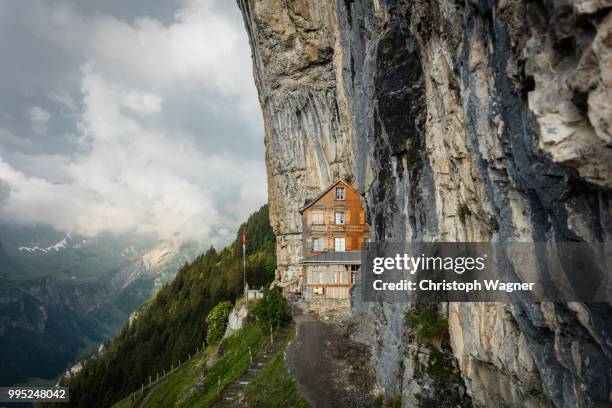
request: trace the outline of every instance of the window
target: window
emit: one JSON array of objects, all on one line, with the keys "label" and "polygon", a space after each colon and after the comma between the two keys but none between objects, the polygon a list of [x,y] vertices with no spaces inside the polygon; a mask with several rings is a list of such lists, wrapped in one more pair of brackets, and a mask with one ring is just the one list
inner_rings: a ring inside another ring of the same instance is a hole
[{"label": "window", "polygon": [[345,188],[343,187],[337,187],[336,190],[336,200],[344,200],[345,198]]},{"label": "window", "polygon": [[324,239],[322,238],[313,238],[312,242],[313,244],[313,251],[323,251],[324,249]]},{"label": "window", "polygon": [[309,266],[308,269],[307,283],[310,284],[319,284],[324,283],[323,278],[323,273],[320,267],[318,266]]},{"label": "window", "polygon": [[343,212],[336,212],[335,215],[335,224],[340,225],[344,225],[345,223],[345,213]]},{"label": "window", "polygon": [[341,252],[345,251],[345,245],[346,239],[344,238],[335,238],[335,251],[337,251]]},{"label": "window", "polygon": [[324,214],[321,212],[313,212],[311,216],[312,218],[311,224],[316,225],[323,225],[324,223]]},{"label": "window", "polygon": [[310,284],[317,284],[318,282],[318,272],[315,266],[311,266],[310,268],[309,266],[309,274],[310,274],[308,282]]},{"label": "window", "polygon": [[346,271],[340,271],[340,284],[349,284],[348,271],[344,270]]}]

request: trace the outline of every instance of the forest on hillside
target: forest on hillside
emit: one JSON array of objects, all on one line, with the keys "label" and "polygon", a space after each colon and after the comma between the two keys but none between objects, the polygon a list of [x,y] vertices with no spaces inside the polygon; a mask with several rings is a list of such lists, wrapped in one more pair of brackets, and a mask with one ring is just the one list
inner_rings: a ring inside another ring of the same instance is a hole
[{"label": "forest on hillside", "polygon": [[66,381],[70,391],[71,406],[88,407],[107,407],[140,388],[141,384],[148,381],[149,375],[169,369],[173,363],[193,352],[205,342],[207,332],[206,317],[214,306],[223,301],[235,301],[242,293],[243,282],[241,237],[243,226],[246,230],[247,244],[247,281],[252,288],[269,284],[273,279],[276,266],[275,247],[275,238],[269,223],[268,206],[264,206],[252,215],[237,231],[235,241],[221,251],[211,248],[192,262],[183,266],[172,283],[165,285],[154,298],[140,308],[133,322],[124,326],[103,355],[97,359],[89,359],[78,375]]}]

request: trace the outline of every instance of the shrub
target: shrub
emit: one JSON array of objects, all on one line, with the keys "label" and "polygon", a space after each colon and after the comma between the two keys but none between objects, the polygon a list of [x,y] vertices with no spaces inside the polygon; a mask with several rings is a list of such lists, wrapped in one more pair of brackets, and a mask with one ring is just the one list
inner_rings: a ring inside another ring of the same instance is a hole
[{"label": "shrub", "polygon": [[469,216],[471,216],[471,212],[467,204],[463,203],[458,205],[457,213],[458,217],[461,222],[461,223],[465,224],[466,218]]},{"label": "shrub", "polygon": [[270,325],[275,327],[279,327],[287,323],[292,319],[289,310],[288,300],[283,296],[279,288],[274,288],[270,290],[264,288],[264,296],[253,305],[252,312],[259,322],[261,322],[266,325]]},{"label": "shrub", "polygon": [[387,406],[391,408],[401,408],[402,395],[401,394],[397,394],[394,396],[388,401]]},{"label": "shrub", "polygon": [[[442,382],[455,381],[456,374],[454,368],[446,350],[449,346],[448,341],[448,321],[446,317],[439,316],[433,306],[427,306],[421,309],[417,308],[411,310],[406,313],[405,318],[405,323],[415,331],[417,343],[419,347],[418,351],[423,345],[429,349],[429,356],[427,364],[424,368],[426,373],[435,380]],[[418,350],[414,355],[415,367],[421,367],[417,356]]]},{"label": "shrub", "polygon": [[430,306],[420,310],[416,309],[412,309],[405,314],[405,323],[416,331],[416,339],[419,344],[425,345],[431,348],[440,348],[443,341],[448,335],[448,322],[446,318],[438,315],[432,306]]},{"label": "shrub", "polygon": [[232,310],[232,305],[230,301],[225,301],[219,303],[211,310],[206,318],[207,332],[206,340],[208,344],[211,344],[221,340],[225,332],[229,315]]}]

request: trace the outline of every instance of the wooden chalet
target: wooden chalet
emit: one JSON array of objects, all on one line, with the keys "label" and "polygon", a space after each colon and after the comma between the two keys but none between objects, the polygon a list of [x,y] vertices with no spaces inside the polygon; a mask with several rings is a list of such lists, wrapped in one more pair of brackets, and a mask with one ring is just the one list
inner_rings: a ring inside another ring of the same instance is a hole
[{"label": "wooden chalet", "polygon": [[343,180],[338,180],[322,192],[315,199],[309,201],[300,210],[302,217],[303,229],[302,233],[304,257],[300,263],[302,274],[301,278],[304,298],[348,299],[350,287],[353,283],[361,263],[361,252],[363,244],[369,239],[369,227],[366,223],[365,212],[361,203],[359,192]]}]

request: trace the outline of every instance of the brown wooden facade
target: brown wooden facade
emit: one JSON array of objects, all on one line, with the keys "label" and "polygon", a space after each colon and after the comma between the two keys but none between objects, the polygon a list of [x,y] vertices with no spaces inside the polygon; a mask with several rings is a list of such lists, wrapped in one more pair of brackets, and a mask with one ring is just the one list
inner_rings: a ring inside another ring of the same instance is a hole
[{"label": "brown wooden facade", "polygon": [[322,298],[349,299],[349,291],[360,263],[360,253],[364,243],[369,237],[369,227],[366,222],[365,212],[362,205],[359,192],[343,180],[338,180],[301,209],[303,230],[302,237],[303,241],[302,280],[303,293],[306,298]]}]

